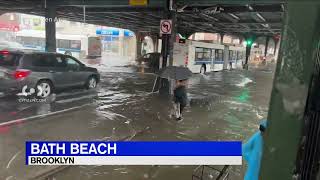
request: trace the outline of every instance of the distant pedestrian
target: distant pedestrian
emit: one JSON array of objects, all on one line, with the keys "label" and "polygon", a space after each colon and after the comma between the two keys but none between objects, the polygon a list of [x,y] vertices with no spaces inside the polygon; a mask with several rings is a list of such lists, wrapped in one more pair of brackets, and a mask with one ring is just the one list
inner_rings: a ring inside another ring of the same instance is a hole
[{"label": "distant pedestrian", "polygon": [[176,86],[174,90],[174,95],[173,99],[174,103],[174,108],[175,116],[177,121],[181,121],[182,119],[182,113],[187,104],[188,99],[187,94],[186,85],[187,87],[187,80],[177,80],[176,82]]},{"label": "distant pedestrian", "polygon": [[232,61],[229,61],[230,70],[232,70]]},{"label": "distant pedestrian", "polygon": [[243,146],[242,148],[243,154],[244,159],[247,161],[248,167],[245,175],[244,180],[257,180],[259,179],[259,175],[261,163],[263,152],[263,145],[264,139],[263,141],[263,136],[267,127],[267,120],[262,120],[259,127],[259,131],[254,134]]}]

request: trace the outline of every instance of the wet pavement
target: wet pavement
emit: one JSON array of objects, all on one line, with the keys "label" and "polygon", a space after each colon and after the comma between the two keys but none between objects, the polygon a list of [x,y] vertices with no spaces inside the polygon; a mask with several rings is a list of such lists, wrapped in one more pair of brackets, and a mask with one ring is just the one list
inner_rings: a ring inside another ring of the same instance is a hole
[{"label": "wet pavement", "polygon": [[[255,68],[248,71],[236,70],[211,73],[204,75],[196,74],[190,79],[189,88],[190,105],[184,114],[184,120],[178,123],[169,117],[170,107],[170,100],[151,92],[155,76],[150,73],[139,73],[136,68],[125,61],[116,66],[105,63],[98,59],[88,63],[99,68],[101,75],[101,83],[96,90],[87,91],[82,89],[69,90],[59,93],[54,97],[49,98],[46,103],[20,103],[12,97],[0,99],[0,179],[12,180],[17,179],[30,179],[51,171],[57,167],[39,166],[25,166],[25,159],[24,148],[26,140],[148,140],[152,141],[169,140],[245,140],[257,129],[260,119],[266,118],[272,83],[274,65]],[[191,179],[195,166],[73,166],[65,168],[51,176],[58,180],[78,179],[83,180],[92,180],[113,179],[117,180],[164,179]],[[232,167],[230,173],[230,179],[242,179],[242,167]],[[208,177],[214,178],[209,172]]]}]

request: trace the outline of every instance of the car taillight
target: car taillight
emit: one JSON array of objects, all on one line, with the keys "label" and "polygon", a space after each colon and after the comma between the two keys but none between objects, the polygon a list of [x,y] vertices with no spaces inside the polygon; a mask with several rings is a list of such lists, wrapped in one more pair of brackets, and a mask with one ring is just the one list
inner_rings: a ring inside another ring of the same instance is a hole
[{"label": "car taillight", "polygon": [[31,73],[31,71],[27,70],[16,70],[14,73],[14,78],[16,79],[20,79],[28,77]]},{"label": "car taillight", "polygon": [[8,55],[9,53],[9,51],[3,50],[1,52],[0,50],[0,54],[3,55]]}]

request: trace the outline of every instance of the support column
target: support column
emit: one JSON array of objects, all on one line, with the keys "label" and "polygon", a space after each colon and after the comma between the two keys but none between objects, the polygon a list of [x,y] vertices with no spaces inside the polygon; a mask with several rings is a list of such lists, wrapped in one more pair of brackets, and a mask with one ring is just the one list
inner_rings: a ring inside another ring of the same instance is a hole
[{"label": "support column", "polygon": [[[165,34],[161,34],[162,43],[161,47],[162,63],[162,67],[160,68],[164,68],[167,67],[168,61],[169,49],[169,42],[170,36]],[[163,96],[167,96],[170,95],[170,84],[169,80],[163,78],[159,78],[159,94]],[[164,11],[164,15],[163,17],[164,19],[168,19],[170,17],[169,13],[169,5],[168,1],[166,1],[166,5],[165,7],[166,11]],[[158,78],[157,79],[158,81]]]},{"label": "support column", "polygon": [[136,34],[136,58],[139,58],[141,56],[142,42],[142,37],[143,37],[141,33],[139,32],[134,33]]},{"label": "support column", "polygon": [[245,62],[243,66],[243,70],[244,69],[248,70],[248,63],[250,56],[251,52],[251,48],[256,38],[256,36],[252,35],[247,35],[245,36],[246,48],[246,55]]},{"label": "support column", "polygon": [[267,36],[266,38],[265,49],[264,56],[266,59],[268,48],[269,43],[270,39],[270,36]]},{"label": "support column", "polygon": [[118,55],[120,56],[124,56],[125,52],[124,54],[124,38],[125,40],[124,35],[124,30],[120,30],[119,35],[119,45],[118,50],[119,48]]},{"label": "support column", "polygon": [[162,34],[162,47],[161,45],[162,49],[161,47],[162,61],[163,61],[162,64],[162,68],[166,67],[167,66],[168,52],[168,46],[169,36],[164,34]]},{"label": "support column", "polygon": [[244,69],[248,70],[248,62],[250,57],[251,51],[251,45],[248,45],[247,43],[246,48],[246,53],[245,62],[243,68]]},{"label": "support column", "polygon": [[[174,43],[176,40],[176,36],[177,28],[176,21],[177,17],[176,16],[176,12],[171,10],[172,0],[170,1],[166,1],[166,5],[165,8],[166,10],[164,15],[164,19],[171,19],[172,21],[172,30],[171,35],[168,35],[162,34],[162,60],[163,58],[162,68],[166,67],[167,65],[172,66],[173,64],[173,49]],[[161,79],[160,88],[159,92],[163,95],[168,95],[172,94],[174,85],[174,82],[170,81],[166,79]]]},{"label": "support column", "polygon": [[46,40],[45,44],[46,46],[45,48],[47,52],[56,52],[56,23],[57,19],[56,16],[56,7],[52,5],[51,5],[45,9],[45,32],[46,36],[45,40]]},{"label": "support column", "polygon": [[[317,126],[313,126],[314,130],[319,128],[318,118],[319,108],[314,106],[314,112],[309,114],[310,109],[306,109],[307,99],[311,102],[317,98],[318,100],[319,94],[316,97],[308,96],[309,87],[313,87],[314,83],[311,83],[312,76],[317,78],[315,82],[319,82],[319,72],[314,71],[318,69],[316,65],[317,53],[319,53],[320,31],[319,33],[320,23],[319,15],[320,13],[320,5],[307,0],[303,1],[287,0],[286,5],[285,17],[280,50],[275,73],[269,109],[268,120],[268,126],[263,136],[264,140],[263,157],[261,161],[260,179],[264,180],[279,179],[283,180],[294,179],[308,179],[313,180],[318,178],[310,175],[315,175],[319,173],[318,164],[319,160],[317,155],[306,159],[303,157],[311,155],[316,152],[316,148],[311,149],[304,147],[302,151],[304,156],[298,156],[298,151],[300,147],[309,142],[308,136],[303,136],[302,129],[309,124],[310,117],[315,117]],[[313,147],[316,147],[319,136],[314,133],[311,138]],[[301,167],[294,165],[301,162],[303,163]],[[309,177],[304,176],[303,172],[307,173]],[[311,134],[316,131],[307,131]],[[319,90],[314,91],[319,93]],[[308,116],[304,113],[307,112]]]},{"label": "support column", "polygon": [[158,39],[158,35],[153,35],[155,36],[152,36],[154,51],[154,52],[158,52],[158,41],[159,43]]},{"label": "support column", "polygon": [[222,33],[220,33],[220,44],[223,44],[224,34]]}]

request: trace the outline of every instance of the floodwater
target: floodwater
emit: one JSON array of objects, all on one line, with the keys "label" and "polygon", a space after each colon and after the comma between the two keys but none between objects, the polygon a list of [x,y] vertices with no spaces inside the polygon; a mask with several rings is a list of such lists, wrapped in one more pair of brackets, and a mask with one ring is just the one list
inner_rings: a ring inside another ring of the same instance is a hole
[{"label": "floodwater", "polygon": [[[211,73],[204,75],[196,74],[190,79],[188,89],[190,105],[184,114],[184,120],[178,123],[169,117],[170,107],[170,98],[164,98],[155,93],[151,93],[155,76],[150,73],[139,73],[136,68],[129,64],[118,66],[110,66],[100,63],[90,62],[100,69],[101,75],[101,82],[99,87],[96,91],[72,90],[60,93],[46,103],[19,103],[15,100],[6,99],[0,102],[0,123],[16,120],[13,124],[8,125],[4,124],[0,126],[0,179],[28,179],[51,171],[56,167],[24,166],[24,146],[26,140],[140,140],[144,141],[177,140],[189,141],[196,140],[244,140],[257,130],[260,120],[267,117],[268,106],[272,84],[274,65],[255,68],[248,71],[236,70]],[[50,176],[55,180],[68,180],[72,179],[83,180],[130,180],[153,179],[161,180],[190,179],[196,166],[74,166],[62,168]],[[243,167],[230,167],[230,179],[243,179]],[[210,179],[214,179],[215,171],[208,171],[205,175]]]}]

